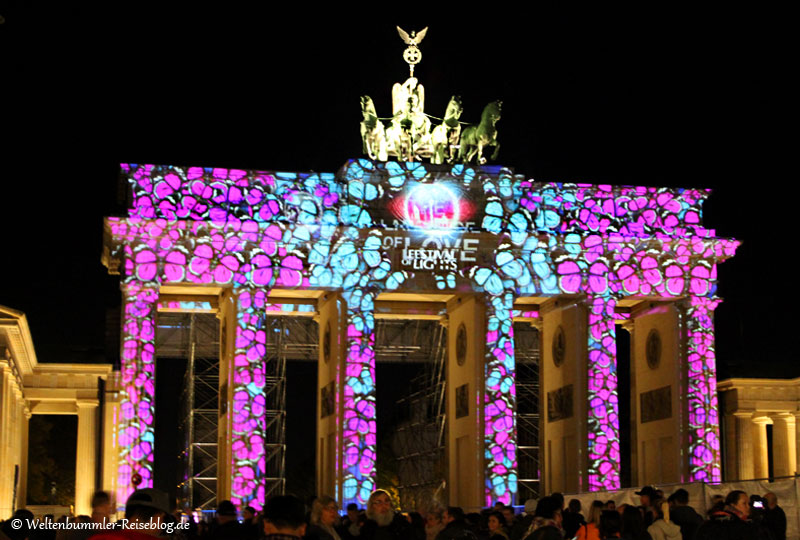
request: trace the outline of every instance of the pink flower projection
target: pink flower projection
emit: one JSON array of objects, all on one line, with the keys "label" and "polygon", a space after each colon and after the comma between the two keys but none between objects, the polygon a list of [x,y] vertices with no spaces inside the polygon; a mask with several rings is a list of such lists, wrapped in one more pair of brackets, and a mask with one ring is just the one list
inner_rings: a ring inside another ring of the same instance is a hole
[{"label": "pink flower projection", "polygon": [[265,486],[263,480],[266,468],[265,437],[265,380],[264,365],[266,354],[266,342],[265,313],[267,305],[267,296],[264,290],[244,288],[235,290],[237,318],[234,350],[232,388],[233,405],[230,437],[231,443],[231,501],[239,507],[252,506],[259,511],[265,503]]},{"label": "pink flower projection", "polygon": [[[717,263],[734,255],[738,241],[717,238],[701,224],[701,204],[708,194],[705,190],[537,183],[503,170],[474,169],[459,165],[448,170],[418,163],[350,161],[339,174],[308,174],[123,164],[133,188],[133,205],[127,218],[107,218],[111,256],[120,260],[125,277],[126,301],[123,342],[123,375],[127,377],[120,442],[124,452],[119,475],[122,494],[135,472],[151,483],[153,396],[153,333],[158,287],[162,282],[232,287],[237,297],[236,349],[233,361],[232,500],[260,508],[265,498],[264,365],[263,314],[277,309],[265,294],[271,287],[341,290],[347,304],[347,363],[344,377],[343,474],[344,501],[363,505],[375,484],[375,404],[374,299],[381,291],[430,289],[443,291],[484,293],[487,301],[487,349],[484,392],[485,501],[514,502],[517,484],[513,299],[520,296],[584,295],[588,310],[588,454],[589,488],[594,490],[619,488],[619,432],[614,324],[616,301],[626,297],[690,298],[686,322],[689,333],[690,442],[693,480],[712,480],[719,477],[719,446],[713,346],[713,313]],[[386,237],[388,230],[377,217],[411,188],[442,177],[469,195],[480,225],[482,259],[457,269],[418,271],[398,267]],[[537,317],[536,311],[519,315]]]},{"label": "pink flower projection", "polygon": [[507,293],[492,297],[487,309],[487,319],[484,403],[484,441],[486,466],[484,496],[487,507],[498,501],[512,505],[517,489],[517,437],[515,421],[516,404],[514,339],[513,332],[513,294]]},{"label": "pink flower projection", "polygon": [[124,306],[122,336],[120,421],[118,440],[120,451],[120,462],[118,468],[117,501],[125,501],[135,488],[133,480],[135,475],[141,478],[138,488],[152,487],[152,472],[154,441],[155,361],[155,320],[158,291],[157,284],[129,281],[124,286]]},{"label": "pink flower projection", "polygon": [[703,297],[690,297],[685,322],[688,335],[688,396],[690,477],[692,481],[713,482],[721,482],[719,427],[716,381],[716,369],[713,312],[719,303],[719,299]]},{"label": "pink flower projection", "polygon": [[343,445],[344,475],[343,481],[344,499],[348,504],[352,502],[364,506],[375,488],[376,432],[375,383],[375,338],[373,312],[374,298],[378,292],[366,290],[347,291],[344,295],[347,306],[347,329],[346,333],[347,359],[345,378],[343,416]]},{"label": "pink flower projection", "polygon": [[589,297],[587,301],[589,314],[588,327],[588,426],[589,450],[588,485],[590,492],[606,489],[620,489],[620,458],[615,325],[615,311],[616,299],[609,297]]}]

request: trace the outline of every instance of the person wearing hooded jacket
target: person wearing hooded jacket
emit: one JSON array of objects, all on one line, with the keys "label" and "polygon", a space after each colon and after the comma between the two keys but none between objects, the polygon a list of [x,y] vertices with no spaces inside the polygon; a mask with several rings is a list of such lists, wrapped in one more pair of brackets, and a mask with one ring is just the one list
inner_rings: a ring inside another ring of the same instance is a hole
[{"label": "person wearing hooded jacket", "polygon": [[660,507],[656,508],[657,516],[656,520],[648,527],[647,531],[654,540],[682,540],[681,528],[676,524],[671,522],[669,516],[669,506],[666,501],[661,503]]}]

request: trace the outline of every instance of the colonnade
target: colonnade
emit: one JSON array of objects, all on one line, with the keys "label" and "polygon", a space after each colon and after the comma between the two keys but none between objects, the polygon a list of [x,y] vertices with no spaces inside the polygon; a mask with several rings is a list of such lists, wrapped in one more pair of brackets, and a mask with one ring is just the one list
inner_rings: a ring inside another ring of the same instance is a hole
[{"label": "colonnade", "polygon": [[0,305],[0,519],[10,516],[15,509],[27,507],[28,446],[30,418],[34,415],[77,415],[78,421],[75,469],[75,514],[91,514],[91,496],[99,487],[97,474],[98,466],[97,440],[101,432],[99,415],[98,380],[107,378],[113,367],[108,364],[70,364],[52,363],[40,364],[37,359],[26,317],[20,312]]},{"label": "colonnade", "polygon": [[[800,420],[800,379],[788,380],[748,379],[729,379],[718,383],[723,415],[723,452],[727,481],[788,477],[793,476],[800,470],[798,451],[799,445],[797,425]],[[769,448],[771,442],[772,450],[772,470],[770,475]],[[768,425],[771,433],[768,437]]]}]

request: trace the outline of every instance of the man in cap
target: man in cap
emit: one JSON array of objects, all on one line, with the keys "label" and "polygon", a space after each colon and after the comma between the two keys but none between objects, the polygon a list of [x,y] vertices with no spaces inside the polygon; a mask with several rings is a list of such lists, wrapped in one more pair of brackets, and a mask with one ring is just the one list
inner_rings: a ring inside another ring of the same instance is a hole
[{"label": "man in cap", "polygon": [[655,520],[657,515],[656,506],[659,501],[656,489],[652,486],[645,486],[639,491],[634,493],[640,496],[640,507],[644,514],[644,520],[645,528],[649,527]]},{"label": "man in cap", "polygon": [[138,540],[145,540],[154,536],[158,536],[163,532],[161,526],[166,516],[170,511],[168,498],[167,494],[159,490],[151,488],[135,490],[129,497],[126,503],[124,527],[112,531],[102,532],[97,535],[92,536],[92,540],[113,540],[117,539]]}]

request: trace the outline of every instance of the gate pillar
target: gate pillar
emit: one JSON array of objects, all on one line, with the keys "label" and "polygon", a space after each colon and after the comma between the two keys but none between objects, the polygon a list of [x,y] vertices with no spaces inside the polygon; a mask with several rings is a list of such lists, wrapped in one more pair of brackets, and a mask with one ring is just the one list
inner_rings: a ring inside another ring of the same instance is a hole
[{"label": "gate pillar", "polygon": [[345,360],[343,389],[342,424],[342,438],[336,449],[343,460],[341,478],[343,495],[341,501],[343,507],[350,503],[355,503],[364,508],[371,493],[375,488],[376,433],[375,348],[374,302],[379,291],[375,287],[366,286],[343,292],[342,297],[346,306],[346,326],[344,330]]},{"label": "gate pillar", "polygon": [[[276,487],[269,474],[276,466],[281,467],[283,458],[282,431],[283,411],[267,411],[266,398],[274,384],[283,384],[266,376],[266,289],[248,288],[234,289],[229,300],[223,303],[230,312],[223,311],[222,337],[221,346],[226,354],[221,355],[220,368],[220,380],[219,469],[218,499],[228,498],[239,507],[250,506],[262,510],[268,491],[274,491]],[[267,440],[267,421],[280,421],[275,440]],[[234,332],[231,331],[230,316],[235,316]],[[282,484],[278,487],[282,493]]]},{"label": "gate pillar", "polygon": [[[119,461],[117,472],[117,505],[124,505],[129,495],[137,488],[148,488],[153,486],[154,415],[155,393],[155,337],[157,305],[159,293],[159,283],[132,280],[123,284],[123,309],[120,396]],[[134,486],[133,478],[141,479],[138,486]]]},{"label": "gate pillar", "polygon": [[689,482],[721,482],[721,462],[716,374],[714,311],[721,299],[714,297],[690,296],[685,311],[686,366],[687,393]]},{"label": "gate pillar", "polygon": [[545,492],[572,492],[614,490],[620,487],[620,468],[615,320],[614,313],[616,303],[614,298],[600,296],[584,298],[558,297],[543,308],[542,354],[541,371],[543,410],[541,445],[544,457],[542,468]]},{"label": "gate pillar", "polygon": [[448,491],[450,504],[476,510],[497,502],[514,504],[517,491],[517,463],[515,363],[512,313],[513,299],[511,292],[497,295],[480,295],[460,296],[448,302],[448,358],[446,375]]},{"label": "gate pillar", "polygon": [[679,483],[688,481],[687,468],[683,454],[685,430],[683,426],[686,416],[679,405],[685,401],[686,379],[682,366],[680,312],[676,303],[643,302],[631,311],[633,326],[631,345],[631,435],[633,478],[639,480],[633,485]]},{"label": "gate pillar", "polygon": [[586,357],[586,313],[584,305],[575,299],[559,297],[543,305],[541,310],[542,322],[540,375],[542,400],[540,441],[541,471],[541,493],[558,492],[576,493],[585,485],[586,471],[581,458],[586,452],[581,450],[580,441],[585,440],[586,376],[582,359]]},{"label": "gate pillar", "polygon": [[484,380],[483,366],[486,348],[484,338],[486,323],[485,303],[476,295],[462,295],[448,302],[448,360],[446,366],[446,417],[447,435],[446,458],[448,466],[447,481],[449,505],[475,509],[484,506],[483,493],[483,430],[484,410],[482,403]]},{"label": "gate pillar", "polygon": [[343,500],[343,438],[344,398],[343,385],[346,376],[345,365],[346,322],[342,318],[345,311],[341,297],[337,293],[328,292],[318,300],[319,351],[317,403],[317,472],[316,483],[318,495],[329,495],[339,500]]}]

